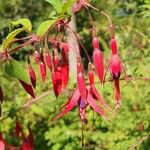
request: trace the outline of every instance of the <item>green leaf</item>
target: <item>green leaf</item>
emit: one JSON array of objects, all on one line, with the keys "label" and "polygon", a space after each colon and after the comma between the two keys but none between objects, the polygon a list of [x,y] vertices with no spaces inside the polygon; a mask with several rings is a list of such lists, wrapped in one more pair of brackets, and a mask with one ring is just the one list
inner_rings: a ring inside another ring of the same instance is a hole
[{"label": "green leaf", "polygon": [[56,11],[54,10],[50,13],[49,18],[56,18]]},{"label": "green leaf", "polygon": [[38,36],[42,37],[47,31],[55,22],[57,20],[48,20],[44,22],[38,27],[37,33],[37,37]]},{"label": "green leaf", "polygon": [[39,115],[45,116],[45,113],[43,108],[37,105],[32,105],[32,107],[31,108],[33,112]]},{"label": "green leaf", "polygon": [[20,28],[15,30],[10,33],[9,34],[3,42],[2,47],[2,49],[6,49],[9,45],[11,43],[12,43],[16,35],[23,31],[24,29],[25,28]]},{"label": "green leaf", "polygon": [[9,118],[14,119],[16,117],[17,111],[15,107],[12,107],[9,112],[8,117],[11,117]]},{"label": "green leaf", "polygon": [[71,12],[72,7],[75,2],[75,0],[69,0],[65,3],[64,3],[61,14],[65,14],[66,13],[70,14]]},{"label": "green leaf", "polygon": [[61,13],[63,6],[63,2],[62,4],[61,0],[44,0],[46,1],[52,5],[59,15]]},{"label": "green leaf", "polygon": [[20,19],[16,21],[14,21],[11,23],[11,27],[14,28],[16,26],[21,24],[25,29],[26,32],[30,33],[32,30],[32,25],[29,19],[25,18],[21,19]]},{"label": "green leaf", "polygon": [[27,83],[30,84],[30,81],[28,75],[22,66],[19,62],[13,59],[10,59],[12,60],[8,60],[10,61],[6,63],[5,68],[5,72],[9,75],[15,78],[22,80]]}]

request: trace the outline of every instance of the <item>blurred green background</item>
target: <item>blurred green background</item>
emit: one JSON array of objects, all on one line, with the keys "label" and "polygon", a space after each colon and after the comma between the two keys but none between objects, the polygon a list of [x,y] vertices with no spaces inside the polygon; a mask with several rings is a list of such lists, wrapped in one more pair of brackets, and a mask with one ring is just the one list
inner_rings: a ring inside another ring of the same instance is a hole
[{"label": "blurred green background", "polygon": [[[120,56],[126,67],[127,75],[136,78],[135,80],[131,80],[127,85],[125,81],[121,81],[121,86],[122,102],[120,111],[115,118],[111,118],[111,125],[105,122],[100,116],[95,113],[95,131],[92,130],[93,123],[92,120],[92,113],[89,108],[87,111],[88,123],[84,130],[85,150],[134,150],[135,145],[137,150],[150,150],[150,140],[149,136],[150,130],[150,79],[145,80],[142,78],[150,78],[150,0],[92,0],[92,5],[105,12],[110,15],[116,27],[116,37],[118,41],[119,51]],[[27,132],[27,124],[30,123],[34,134],[34,140],[35,150],[78,150],[82,149],[81,144],[81,123],[77,109],[75,109],[54,124],[50,126],[51,119],[58,114],[63,103],[66,102],[68,96],[68,89],[71,93],[74,89],[75,79],[70,79],[67,91],[66,89],[57,100],[52,92],[38,101],[29,108],[20,110],[19,113],[15,111],[21,106],[30,98],[23,89],[17,80],[8,76],[4,72],[4,66],[1,66],[0,71],[0,83],[2,86],[4,91],[3,116],[10,116],[0,121],[0,126],[5,138],[8,143],[18,146],[19,140],[12,136],[12,132],[14,129],[16,113],[24,128]],[[31,21],[35,30],[40,23],[48,18],[52,8],[44,0],[0,0],[0,42],[2,42],[9,32],[10,21],[25,17],[29,18]],[[90,9],[93,18],[95,23],[102,51],[104,51],[105,61],[105,65],[107,66],[110,56],[108,25],[106,18],[95,11]],[[76,15],[77,26],[77,30],[80,35],[81,40],[88,50],[89,53],[92,57],[92,49],[90,27],[86,9],[84,9]],[[115,109],[115,102],[113,98],[113,85],[111,82],[107,82],[103,88],[100,84],[96,84],[101,94],[112,109]],[[37,83],[36,95],[40,95],[44,92],[50,91],[51,87],[51,75],[49,71],[47,73],[47,77],[46,84],[43,84],[39,76],[39,67],[32,61],[34,67],[38,76]],[[22,60],[30,47],[26,47],[20,53],[16,53],[12,56],[21,62],[24,67],[27,68],[27,62]],[[85,68],[87,68],[87,61],[81,48],[81,52]],[[109,73],[107,78],[110,78]]]}]

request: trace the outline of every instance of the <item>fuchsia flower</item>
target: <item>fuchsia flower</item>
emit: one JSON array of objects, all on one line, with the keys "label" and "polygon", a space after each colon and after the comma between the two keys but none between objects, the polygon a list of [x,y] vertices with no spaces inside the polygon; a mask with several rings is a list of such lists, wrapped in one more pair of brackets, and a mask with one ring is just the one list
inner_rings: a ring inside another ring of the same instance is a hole
[{"label": "fuchsia flower", "polygon": [[0,131],[0,150],[5,150],[5,142],[2,136],[2,133]]},{"label": "fuchsia flower", "polygon": [[43,51],[41,49],[40,58],[40,72],[42,81],[45,82],[46,78],[46,65],[44,60]]},{"label": "fuchsia flower", "polygon": [[34,150],[33,137],[32,131],[30,127],[31,126],[28,126],[28,130],[29,132],[28,136],[25,136],[24,132],[22,128],[17,119],[16,120],[15,133],[17,137],[21,136],[22,142],[21,147],[20,145],[20,150]]},{"label": "fuchsia flower", "polygon": [[56,97],[58,97],[62,90],[62,69],[59,65],[57,68],[56,67],[52,74],[52,80],[54,92]]},{"label": "fuchsia flower", "polygon": [[54,55],[53,59],[54,69],[52,72],[52,80],[54,92],[57,98],[59,95],[62,91],[62,90],[66,88],[69,78],[69,73],[68,54],[69,48],[67,44],[66,43],[62,43],[58,45],[60,48],[61,49],[62,63],[60,61],[58,57],[58,56],[57,52],[58,53],[56,48],[54,48]]},{"label": "fuchsia flower", "polygon": [[28,69],[31,82],[35,90],[36,86],[36,75],[31,63],[28,64]]},{"label": "fuchsia flower", "polygon": [[34,53],[34,57],[36,64],[38,64],[40,60],[40,55],[38,51],[36,50]]},{"label": "fuchsia flower", "polygon": [[[123,70],[124,74],[124,78],[126,79],[126,75],[125,70],[123,64],[120,59],[119,55],[118,54],[117,43],[115,38],[112,38],[110,44],[112,50],[112,54],[108,67],[111,75],[114,82],[114,95],[116,102],[116,108],[118,109],[120,107],[121,99],[120,89],[119,80],[122,70]],[[107,72],[106,70],[105,77]],[[105,78],[104,79],[105,81]]]},{"label": "fuchsia flower", "polygon": [[46,64],[51,71],[52,71],[52,61],[51,56],[48,50],[45,52],[45,58]]},{"label": "fuchsia flower", "polygon": [[99,47],[99,45],[98,38],[97,38],[95,29],[93,29],[93,41],[92,42],[94,51],[93,52],[93,64],[94,62],[96,72],[99,79],[102,85],[104,74],[104,61],[103,54]]},{"label": "fuchsia flower", "polygon": [[[85,85],[84,77],[82,69],[81,65],[82,66],[80,62],[78,62],[77,73],[77,87],[72,95],[69,99],[64,105],[62,108],[63,110],[51,121],[54,122],[66,114],[70,111],[76,106],[78,106],[79,110],[80,117],[82,121],[82,122],[86,123],[87,122],[86,115],[86,110],[87,106],[89,106],[96,112],[100,115],[106,120],[109,121],[109,119],[108,117],[100,106],[97,104],[96,99],[100,101],[103,106],[110,110],[111,110],[106,104],[100,96],[96,90],[96,89],[93,84],[95,83],[92,83],[90,87]],[[90,79],[90,81],[94,81],[94,79]]]},{"label": "fuchsia flower", "polygon": [[31,130],[29,126],[28,128],[29,134],[27,137],[23,137],[22,139],[22,143],[20,149],[21,150],[34,150],[33,139],[33,135]]},{"label": "fuchsia flower", "polygon": [[65,89],[67,85],[69,78],[69,69],[68,58],[68,54],[69,48],[67,44],[63,43],[60,44],[61,51],[62,61],[62,66],[61,64],[62,68],[62,80],[63,88]]}]

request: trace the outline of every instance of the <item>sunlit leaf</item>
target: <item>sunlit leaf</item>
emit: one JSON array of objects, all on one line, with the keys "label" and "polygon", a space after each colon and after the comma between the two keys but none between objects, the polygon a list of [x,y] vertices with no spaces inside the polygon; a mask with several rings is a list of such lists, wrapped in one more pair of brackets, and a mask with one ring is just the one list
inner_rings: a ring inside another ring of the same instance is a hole
[{"label": "sunlit leaf", "polygon": [[14,21],[12,22],[11,25],[12,28],[18,25],[22,25],[25,29],[27,33],[28,31],[30,33],[32,30],[32,25],[29,19],[25,18],[21,19],[18,19],[20,20]]},{"label": "sunlit leaf", "polygon": [[6,63],[5,68],[5,72],[9,75],[15,78],[22,80],[27,83],[30,84],[30,81],[27,73],[20,63],[13,59],[10,59],[12,60],[8,60],[10,61]]},{"label": "sunlit leaf", "polygon": [[63,2],[62,4],[61,0],[44,0],[46,1],[52,5],[53,7],[57,12],[57,13],[61,13],[63,6]]},{"label": "sunlit leaf", "polygon": [[64,3],[61,14],[65,14],[66,13],[70,14],[71,12],[72,7],[75,1],[76,0],[69,0],[65,3]]},{"label": "sunlit leaf", "polygon": [[38,27],[37,32],[37,36],[38,36],[42,37],[48,30],[51,26],[52,28],[52,26],[55,22],[55,20],[48,20],[44,22]]},{"label": "sunlit leaf", "polygon": [[10,44],[11,43],[12,43],[16,35],[17,35],[24,30],[26,29],[24,28],[21,28],[17,29],[11,32],[6,38],[3,42],[1,50],[2,49],[6,49]]}]

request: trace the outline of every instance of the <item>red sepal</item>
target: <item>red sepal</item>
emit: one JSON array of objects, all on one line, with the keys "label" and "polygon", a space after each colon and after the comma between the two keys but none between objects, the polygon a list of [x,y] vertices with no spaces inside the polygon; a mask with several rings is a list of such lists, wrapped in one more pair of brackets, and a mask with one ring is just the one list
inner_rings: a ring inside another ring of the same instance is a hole
[{"label": "red sepal", "polygon": [[34,70],[31,64],[28,64],[28,68],[30,69],[28,69],[31,82],[35,90],[36,86],[36,75]]},{"label": "red sepal", "polygon": [[46,67],[45,63],[41,62],[40,65],[40,71],[41,77],[43,82],[45,82],[46,78]]},{"label": "red sepal", "polygon": [[56,97],[58,97],[62,90],[62,68],[60,67],[56,67],[58,68],[54,70],[52,74],[52,80],[54,92]]},{"label": "red sepal", "polygon": [[104,62],[103,57],[103,55],[101,51],[98,49],[94,49],[93,56],[93,60],[95,67],[96,72],[99,79],[101,83],[103,82],[104,72],[104,65],[103,60]]}]

